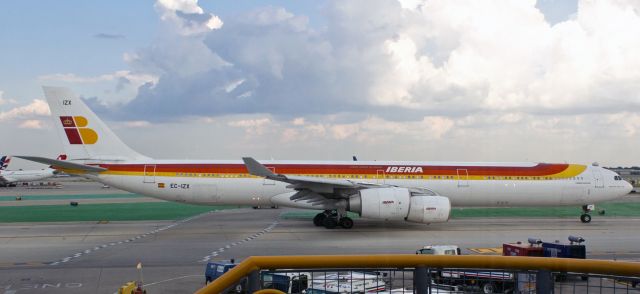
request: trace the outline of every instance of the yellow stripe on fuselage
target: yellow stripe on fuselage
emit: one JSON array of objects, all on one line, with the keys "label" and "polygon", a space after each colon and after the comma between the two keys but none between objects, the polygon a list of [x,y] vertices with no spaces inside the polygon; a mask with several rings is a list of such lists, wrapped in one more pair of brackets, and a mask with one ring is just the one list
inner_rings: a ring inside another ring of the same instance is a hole
[{"label": "yellow stripe on fuselage", "polygon": [[560,178],[562,179],[575,177],[579,175],[585,171],[587,167],[586,165],[574,164],[569,164],[569,166],[563,171],[559,173],[551,175],[548,177]]}]

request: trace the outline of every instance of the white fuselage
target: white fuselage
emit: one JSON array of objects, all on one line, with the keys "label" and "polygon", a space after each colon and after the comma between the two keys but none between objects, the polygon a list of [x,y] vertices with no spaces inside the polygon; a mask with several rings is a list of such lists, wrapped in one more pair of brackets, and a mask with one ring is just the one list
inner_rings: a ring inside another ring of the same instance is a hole
[{"label": "white fuselage", "polygon": [[13,171],[5,171],[7,170],[0,171],[0,176],[3,180],[2,182],[10,183],[21,182],[29,182],[42,180],[50,177],[54,176],[55,170],[53,169],[44,169],[42,170],[35,170]]},{"label": "white fuselage", "polygon": [[[461,207],[496,207],[582,205],[616,199],[629,193],[632,186],[612,172],[598,166],[569,165],[563,170],[561,165],[526,163],[442,163],[412,162],[320,162],[268,161],[264,164],[279,173],[287,174],[287,168],[295,174],[321,178],[344,179],[355,182],[390,185],[407,188],[418,188],[427,189],[450,199],[451,205]],[[292,191],[286,183],[269,180],[249,175],[240,161],[157,161],[129,163],[118,171],[112,171],[116,164],[108,165],[110,171],[94,175],[84,175],[95,180],[117,188],[170,201],[209,205],[229,204],[234,205],[272,205],[271,197]],[[346,173],[320,173],[324,164],[354,171]],[[550,174],[532,174],[545,168],[549,170],[556,169]],[[224,166],[226,171],[215,170],[219,166]],[[403,170],[392,166],[410,166]],[[183,168],[170,168],[178,165]],[[313,167],[305,170],[308,164]],[[367,169],[368,173],[359,171]]]}]

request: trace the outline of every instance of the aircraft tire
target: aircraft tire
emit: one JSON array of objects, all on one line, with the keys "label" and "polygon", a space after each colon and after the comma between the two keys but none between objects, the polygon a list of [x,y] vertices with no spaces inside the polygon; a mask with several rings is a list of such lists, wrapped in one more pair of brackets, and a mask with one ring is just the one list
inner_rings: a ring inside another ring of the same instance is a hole
[{"label": "aircraft tire", "polygon": [[313,224],[317,226],[315,227],[320,227],[324,225],[324,219],[327,218],[327,215],[323,213],[319,213],[314,216],[313,219]]},{"label": "aircraft tire", "polygon": [[337,218],[330,217],[328,217],[324,219],[323,224],[326,229],[333,229],[337,227],[338,223],[336,219]]},{"label": "aircraft tire", "polygon": [[494,284],[490,282],[488,282],[482,285],[482,293],[488,294],[495,293],[496,288]]},{"label": "aircraft tire", "polygon": [[342,228],[346,229],[350,229],[353,228],[354,224],[353,220],[351,218],[347,217],[344,217],[340,219],[339,224]]},{"label": "aircraft tire", "polygon": [[582,214],[580,217],[581,222],[584,223],[590,223],[591,221],[591,216],[588,214]]}]

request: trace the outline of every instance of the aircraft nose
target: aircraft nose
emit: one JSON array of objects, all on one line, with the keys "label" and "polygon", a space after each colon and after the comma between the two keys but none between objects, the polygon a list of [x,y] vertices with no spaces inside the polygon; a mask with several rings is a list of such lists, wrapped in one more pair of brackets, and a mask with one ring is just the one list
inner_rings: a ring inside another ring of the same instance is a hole
[{"label": "aircraft nose", "polygon": [[633,189],[633,187],[629,182],[625,181],[625,186],[624,191],[626,192],[625,195],[630,193]]}]

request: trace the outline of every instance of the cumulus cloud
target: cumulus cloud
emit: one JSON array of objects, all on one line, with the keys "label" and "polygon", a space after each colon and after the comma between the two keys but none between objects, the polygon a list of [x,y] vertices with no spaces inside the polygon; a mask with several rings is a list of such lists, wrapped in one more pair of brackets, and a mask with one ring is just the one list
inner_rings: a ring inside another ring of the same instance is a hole
[{"label": "cumulus cloud", "polygon": [[0,106],[7,104],[16,104],[17,102],[16,100],[12,99],[8,99],[4,98],[4,91],[0,91]]},{"label": "cumulus cloud", "polygon": [[94,76],[82,76],[72,73],[57,73],[38,76],[38,80],[44,84],[52,84],[61,85],[70,87],[79,93],[99,96],[101,100],[94,103],[104,106],[112,106],[116,104],[121,104],[135,98],[138,94],[138,89],[144,85],[151,87],[158,82],[159,76],[149,73],[135,72],[128,70],[122,70],[104,74]]},{"label": "cumulus cloud", "polygon": [[135,121],[128,121],[124,122],[124,124],[126,127],[133,128],[147,128],[151,126],[151,123],[147,121],[139,120]]},{"label": "cumulus cloud", "polygon": [[157,82],[158,77],[144,73],[136,73],[126,70],[120,70],[112,73],[86,77],[81,76],[71,73],[62,73],[43,75],[37,78],[40,80],[45,81],[63,82],[74,83],[94,83],[108,81],[117,81],[121,79],[126,79],[130,83],[132,83],[138,87],[144,84]]},{"label": "cumulus cloud", "polygon": [[24,120],[26,121],[22,121],[18,126],[19,128],[28,129],[44,129],[46,124],[41,120]]},{"label": "cumulus cloud", "polygon": [[[321,15],[298,15],[282,7],[263,7],[241,13],[223,21],[213,13],[207,12],[194,0],[157,0],[155,7],[161,21],[160,33],[149,46],[123,55],[131,70],[94,77],[78,77],[74,75],[50,75],[47,79],[82,84],[146,75],[154,78],[139,78],[131,98],[105,108],[109,95],[93,92],[90,103],[122,121],[123,131],[129,131],[126,125],[146,127],[145,133],[161,133],[156,124],[191,124],[195,136],[214,130],[226,136],[223,156],[239,157],[238,150],[259,150],[260,146],[278,146],[282,156],[303,158],[312,153],[328,157],[358,150],[365,153],[363,158],[379,159],[393,149],[392,159],[529,160],[612,160],[625,154],[617,146],[626,146],[639,131],[636,113],[640,108],[640,28],[640,4],[630,0],[584,0],[553,17],[548,14],[549,7],[532,0],[516,1],[377,0],[327,1]],[[593,145],[594,138],[610,140],[611,144]],[[221,144],[202,147],[203,155]],[[308,17],[323,17],[319,26]]]},{"label": "cumulus cloud", "polygon": [[30,104],[23,106],[13,108],[9,110],[0,112],[0,122],[10,120],[27,118],[37,116],[46,116],[50,115],[50,111],[47,103],[43,100],[35,99]]},{"label": "cumulus cloud", "polygon": [[[551,26],[534,1],[496,1],[489,3],[470,1],[408,1],[380,0],[375,1],[329,1],[325,10],[326,27],[313,28],[306,16],[294,14],[281,7],[267,7],[248,12],[212,28],[178,36],[181,46],[150,47],[128,55],[133,67],[156,71],[161,77],[153,87],[143,86],[137,97],[125,108],[129,115],[154,115],[155,120],[188,115],[218,115],[238,113],[269,113],[280,116],[358,112],[418,121],[422,114],[465,115],[486,111],[540,113],[554,112],[559,113],[614,112],[640,105],[640,72],[633,70],[640,67],[640,56],[635,53],[640,47],[640,14],[630,1],[582,1],[574,16]],[[195,1],[157,1],[161,18],[175,29],[184,29],[179,12],[208,16]],[[155,105],[152,112],[144,110],[150,105]]]},{"label": "cumulus cloud", "polygon": [[247,119],[233,120],[228,122],[228,125],[232,127],[243,128],[247,135],[254,135],[258,134],[259,135],[263,134],[267,131],[269,127],[273,126],[273,121],[269,118],[250,118],[252,119]]},{"label": "cumulus cloud", "polygon": [[[427,116],[413,122],[401,122],[373,116],[348,123],[336,118],[321,117],[305,119],[304,125],[290,120],[279,120],[271,115],[236,115],[220,116],[213,120],[196,117],[179,122],[154,123],[145,129],[145,138],[141,139],[140,131],[125,126],[117,132],[124,135],[123,140],[151,156],[171,158],[179,157],[202,158],[238,158],[249,155],[257,158],[304,159],[349,159],[355,154],[362,160],[431,160],[496,161],[593,162],[626,162],[630,150],[638,148],[633,135],[627,134],[621,120],[634,119],[632,115],[613,118],[606,116],[593,117],[589,114],[559,116],[515,113],[511,115],[482,113],[455,118],[439,116]],[[165,141],[166,133],[181,133],[185,139]],[[155,143],[163,144],[163,148],[144,148]],[[594,144],[595,137],[608,144]],[[215,136],[203,136],[203,134],[215,134]],[[505,122],[499,120],[508,117]]]},{"label": "cumulus cloud", "polygon": [[179,33],[185,35],[191,35],[204,33],[222,27],[223,23],[221,19],[213,14],[207,13],[198,5],[198,0],[158,0],[154,5],[159,12],[162,20],[174,24],[173,28]]}]

